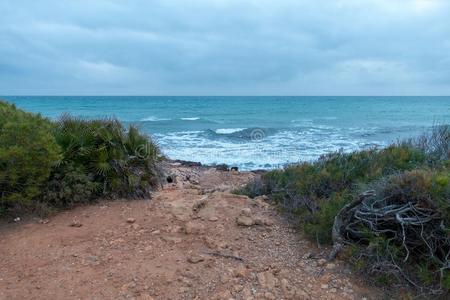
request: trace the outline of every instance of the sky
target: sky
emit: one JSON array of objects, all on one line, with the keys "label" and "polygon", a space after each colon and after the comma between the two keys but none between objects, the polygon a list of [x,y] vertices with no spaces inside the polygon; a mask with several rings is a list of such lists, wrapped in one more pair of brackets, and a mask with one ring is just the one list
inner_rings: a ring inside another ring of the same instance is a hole
[{"label": "sky", "polygon": [[450,0],[232,0],[71,0],[0,0],[0,95],[450,95]]}]

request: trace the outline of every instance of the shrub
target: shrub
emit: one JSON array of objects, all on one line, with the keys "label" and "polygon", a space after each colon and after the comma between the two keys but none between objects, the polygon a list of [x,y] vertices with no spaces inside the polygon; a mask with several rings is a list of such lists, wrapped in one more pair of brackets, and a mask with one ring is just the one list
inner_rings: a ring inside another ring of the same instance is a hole
[{"label": "shrub", "polygon": [[70,207],[80,203],[86,203],[94,199],[100,189],[100,183],[94,182],[92,176],[87,175],[85,171],[82,167],[76,167],[71,163],[64,163],[54,168],[42,194],[42,202],[51,207]]},{"label": "shrub", "polygon": [[[262,177],[264,188],[258,188],[264,193],[270,194],[272,199],[288,211],[298,215],[305,231],[312,238],[317,239],[321,242],[331,242],[331,227],[334,217],[341,208],[352,199],[352,193],[359,185],[367,183],[380,177],[404,170],[410,170],[422,165],[426,162],[425,152],[405,143],[390,146],[384,149],[374,149],[348,153],[337,152],[322,156],[316,161],[311,163],[307,162],[291,166],[283,170],[275,170]],[[249,194],[250,186],[242,191],[250,196],[255,196],[254,192]]]},{"label": "shrub", "polygon": [[[436,126],[430,133],[415,139],[394,144],[384,149],[373,149],[348,153],[337,152],[322,156],[317,161],[303,163],[267,173],[262,177],[261,182],[252,183],[239,191],[253,197],[266,193],[271,200],[295,216],[307,236],[318,242],[332,242],[332,228],[338,230],[339,236],[351,249],[351,257],[357,268],[371,274],[381,282],[395,278],[405,280],[423,291],[430,293],[441,293],[450,288],[450,185],[450,125]],[[369,198],[359,197],[360,193],[373,188],[375,195],[363,193]],[[335,222],[336,215],[339,222]]]},{"label": "shrub", "polygon": [[52,123],[39,115],[28,113],[18,109],[13,105],[0,101],[0,211],[5,211],[17,207],[28,205],[40,195],[42,187],[49,178],[52,168],[60,159],[59,154],[60,150],[51,133]]},{"label": "shrub", "polygon": [[419,170],[408,171],[387,177],[370,184],[375,193],[353,209],[352,213],[342,226],[341,235],[347,240],[359,246],[359,250],[353,258],[359,259],[364,258],[366,271],[378,274],[390,274],[394,278],[406,279],[416,286],[433,292],[442,291],[445,287],[443,283],[448,275],[450,262],[450,238],[448,234],[450,230],[449,206],[450,202],[450,170],[432,170],[424,168]]},{"label": "shrub", "polygon": [[[56,124],[54,132],[56,140],[62,150],[63,157],[62,164],[69,164],[73,174],[78,173],[76,180],[89,181],[95,182],[96,186],[89,188],[90,193],[94,193],[98,196],[125,197],[136,197],[146,195],[157,182],[158,177],[156,164],[160,156],[157,145],[148,137],[141,134],[131,125],[127,131],[118,120],[113,119],[93,120],[79,119],[64,115]],[[75,178],[66,178],[70,181]]]}]

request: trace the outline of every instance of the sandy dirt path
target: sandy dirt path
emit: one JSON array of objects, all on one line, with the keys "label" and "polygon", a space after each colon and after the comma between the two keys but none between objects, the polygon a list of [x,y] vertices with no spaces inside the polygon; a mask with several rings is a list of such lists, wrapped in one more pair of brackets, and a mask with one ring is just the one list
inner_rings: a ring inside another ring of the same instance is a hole
[{"label": "sandy dirt path", "polygon": [[171,165],[170,170],[176,182],[166,185],[149,200],[119,201],[106,201],[93,205],[84,206],[60,213],[46,220],[25,222],[3,226],[0,230],[0,299],[286,299],[375,299],[374,291],[367,288],[352,275],[350,269],[343,262],[337,261],[330,263],[323,259],[327,253],[327,249],[319,249],[301,237],[300,233],[286,222],[282,216],[262,199],[252,200],[246,197],[230,194],[232,189],[247,182],[256,175],[252,173],[226,172],[211,169]]}]

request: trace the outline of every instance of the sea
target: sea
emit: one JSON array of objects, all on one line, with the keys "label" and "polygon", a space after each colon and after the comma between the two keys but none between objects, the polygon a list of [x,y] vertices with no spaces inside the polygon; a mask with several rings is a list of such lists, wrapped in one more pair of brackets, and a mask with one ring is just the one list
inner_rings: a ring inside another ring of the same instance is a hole
[{"label": "sea", "polygon": [[356,96],[292,97],[263,97],[255,96],[249,97],[159,96],[4,96],[0,98],[16,104],[19,108],[29,111],[39,113],[51,119],[58,119],[65,113],[84,118],[105,118],[114,117],[127,124],[134,124],[157,142],[165,155],[169,158],[200,162],[209,165],[224,163],[245,170],[282,168],[287,165],[303,161],[311,161],[326,153],[337,151],[347,152],[374,147],[383,147],[400,140],[415,137],[428,131],[433,126],[450,123],[450,97],[360,97]]}]

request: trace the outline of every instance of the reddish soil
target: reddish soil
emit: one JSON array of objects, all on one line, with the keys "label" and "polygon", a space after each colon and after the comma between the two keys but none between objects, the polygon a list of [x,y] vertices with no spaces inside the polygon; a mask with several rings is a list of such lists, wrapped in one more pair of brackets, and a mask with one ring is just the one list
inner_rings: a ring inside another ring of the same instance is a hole
[{"label": "reddish soil", "polygon": [[0,299],[364,299],[375,299],[377,294],[357,280],[345,263],[338,261],[331,263],[324,260],[328,250],[324,248],[319,249],[307,241],[272,207],[262,198],[255,200],[229,193],[232,189],[247,182],[256,175],[252,173],[217,171],[213,169],[172,165],[170,171],[176,179],[176,183],[166,185],[150,199],[129,201],[107,201],[59,213],[47,220],[21,222],[0,228]]}]

